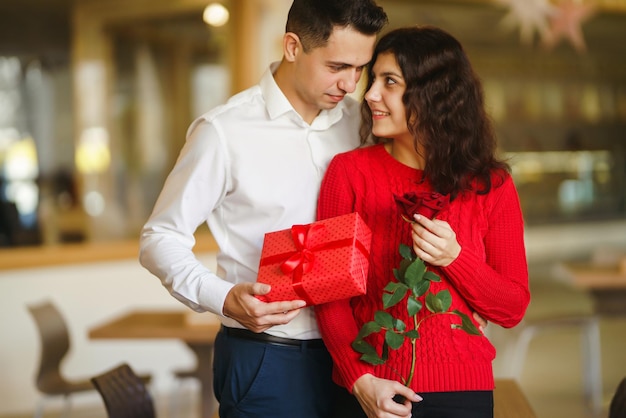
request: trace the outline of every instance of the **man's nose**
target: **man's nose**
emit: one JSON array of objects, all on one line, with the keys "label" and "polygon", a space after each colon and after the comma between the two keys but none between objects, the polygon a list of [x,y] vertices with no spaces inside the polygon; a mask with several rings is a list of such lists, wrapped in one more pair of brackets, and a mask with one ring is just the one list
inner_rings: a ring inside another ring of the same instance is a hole
[{"label": "man's nose", "polygon": [[351,93],[355,91],[359,79],[360,73],[355,69],[353,69],[344,73],[338,84],[339,88],[347,93]]}]

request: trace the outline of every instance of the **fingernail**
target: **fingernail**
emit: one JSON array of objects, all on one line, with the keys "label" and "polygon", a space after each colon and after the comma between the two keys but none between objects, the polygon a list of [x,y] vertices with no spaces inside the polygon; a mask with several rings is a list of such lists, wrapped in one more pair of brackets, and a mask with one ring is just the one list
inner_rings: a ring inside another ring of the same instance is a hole
[{"label": "fingernail", "polygon": [[423,398],[417,394],[415,394],[415,400],[418,402],[423,400]]},{"label": "fingernail", "polygon": [[418,222],[421,218],[421,215],[417,214],[414,214],[414,220],[415,218]]}]

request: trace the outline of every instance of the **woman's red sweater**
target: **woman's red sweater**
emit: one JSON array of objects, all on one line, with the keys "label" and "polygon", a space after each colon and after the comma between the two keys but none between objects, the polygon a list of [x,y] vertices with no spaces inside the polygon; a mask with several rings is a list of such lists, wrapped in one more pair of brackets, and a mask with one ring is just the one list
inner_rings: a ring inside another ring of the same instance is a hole
[{"label": "woman's red sweater", "polygon": [[[383,378],[401,381],[409,375],[411,360],[411,345],[406,341],[399,350],[390,350],[389,360],[384,365],[373,366],[360,360],[360,355],[350,347],[363,323],[373,320],[375,311],[382,309],[382,290],[393,277],[393,268],[397,267],[401,258],[398,249],[401,242],[412,246],[410,225],[402,219],[393,196],[422,189],[431,190],[428,181],[422,181],[423,172],[404,165],[391,157],[382,145],[374,145],[338,155],[331,162],[322,184],[318,207],[318,218],[323,219],[358,211],[373,232],[367,295],[316,306],[316,313],[322,335],[335,363],[334,380],[351,391],[357,378],[367,373]],[[504,178],[493,175],[494,185],[488,194],[466,193],[457,198],[436,217],[450,224],[462,249],[458,257],[450,265],[440,268],[428,267],[443,279],[430,285],[433,293],[447,288],[453,297],[452,309],[458,309],[471,317],[474,310],[490,322],[509,328],[520,322],[529,303],[528,273],[523,236],[523,220],[517,192],[510,176],[505,173]],[[495,349],[486,336],[473,336],[450,326],[460,321],[456,315],[438,315],[423,322],[419,329],[420,338],[416,340],[417,356],[416,372],[410,386],[416,392],[431,392],[477,390],[492,390],[494,386],[492,362],[495,357]],[[388,311],[395,317],[412,324],[403,302]],[[370,337],[380,354],[382,336]],[[418,313],[419,318],[429,313],[425,308]]]}]

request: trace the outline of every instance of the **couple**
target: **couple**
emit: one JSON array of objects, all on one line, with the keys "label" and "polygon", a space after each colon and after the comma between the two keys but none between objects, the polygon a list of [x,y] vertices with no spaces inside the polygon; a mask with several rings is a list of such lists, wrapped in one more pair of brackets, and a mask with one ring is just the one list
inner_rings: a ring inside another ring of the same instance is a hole
[{"label": "couple", "polygon": [[[429,324],[429,335],[416,340],[420,355],[415,379],[405,388],[388,369],[405,367],[406,355],[401,349],[389,368],[374,367],[360,361],[350,345],[363,321],[370,321],[382,289],[398,262],[398,242],[411,243],[417,255],[442,277],[440,285],[452,292],[457,309],[509,328],[521,320],[529,300],[522,220],[517,194],[505,164],[495,158],[496,142],[483,107],[481,87],[460,44],[451,35],[432,27],[405,28],[389,32],[376,43],[376,37],[388,20],[383,10],[371,0],[294,0],[288,15],[281,62],[272,64],[259,83],[191,123],[185,144],[141,235],[140,262],[158,278],[173,296],[197,312],[210,311],[220,316],[223,325],[215,340],[214,389],[220,405],[220,417],[391,417],[426,416],[449,417],[492,417],[494,348],[485,337],[450,331],[450,325]],[[373,232],[367,295],[306,309],[303,301],[264,303],[255,298],[270,291],[267,285],[255,283],[264,233],[277,230],[355,211],[360,213]],[[419,218],[412,225],[401,220],[393,198],[414,191],[439,192],[452,200],[435,220]],[[195,229],[206,221],[219,246],[217,272],[209,270],[192,255]],[[362,105],[344,95],[354,92],[363,71],[368,74],[366,91]],[[406,399],[401,404],[392,400],[397,393]]]}]

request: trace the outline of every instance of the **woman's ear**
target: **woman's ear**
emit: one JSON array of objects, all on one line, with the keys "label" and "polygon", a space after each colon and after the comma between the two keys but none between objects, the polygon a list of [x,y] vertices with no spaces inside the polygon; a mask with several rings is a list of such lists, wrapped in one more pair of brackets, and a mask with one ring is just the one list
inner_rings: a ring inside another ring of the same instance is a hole
[{"label": "woman's ear", "polygon": [[283,54],[286,60],[290,62],[293,62],[298,54],[302,51],[302,46],[300,41],[298,35],[292,32],[286,32],[283,38]]}]

